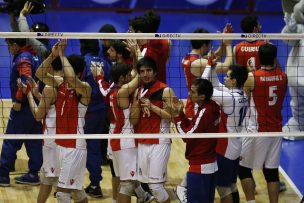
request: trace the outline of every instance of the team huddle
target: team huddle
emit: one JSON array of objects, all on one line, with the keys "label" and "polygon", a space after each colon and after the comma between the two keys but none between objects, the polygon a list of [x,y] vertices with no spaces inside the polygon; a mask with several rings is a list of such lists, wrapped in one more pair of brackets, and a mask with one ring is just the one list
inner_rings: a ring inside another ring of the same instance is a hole
[{"label": "team huddle", "polygon": [[[68,40],[62,38],[54,45],[49,53],[39,47],[47,46],[35,39],[32,43],[25,39],[6,38],[10,53],[14,56],[10,82],[13,105],[6,133],[11,134],[147,134],[160,134],[169,133],[171,123],[175,124],[176,132],[183,134],[199,133],[282,132],[282,118],[281,111],[287,86],[287,75],[281,70],[277,61],[277,47],[269,42],[262,40],[240,42],[233,47],[231,40],[224,40],[216,51],[211,50],[211,40],[191,40],[192,49],[181,61],[187,83],[188,97],[185,103],[175,95],[174,91],[166,83],[166,66],[170,56],[171,44],[170,40],[147,40],[143,39],[131,40],[102,40],[102,52],[98,40],[88,39],[80,39],[80,55],[65,55]],[[222,202],[240,202],[236,181],[240,178],[247,202],[254,203],[254,181],[252,175],[252,169],[262,169],[266,180],[270,202],[278,202],[279,186],[279,175],[278,171],[282,138],[278,137],[264,138],[183,138],[186,145],[185,157],[189,162],[189,169],[178,189],[183,188],[186,195],[179,201],[191,203],[213,202],[216,189]],[[56,200],[61,203],[71,202],[71,198],[76,202],[88,202],[87,195],[101,196],[100,190],[101,172],[100,168],[102,157],[100,140],[71,139],[46,139],[42,142],[38,140],[4,140],[1,153],[0,186],[10,186],[9,172],[14,164],[17,152],[24,142],[29,158],[29,173],[14,179],[18,183],[35,185],[41,184],[37,202],[46,202],[53,186],[56,187]],[[167,178],[167,168],[172,142],[169,138],[117,139],[113,136],[108,142],[107,154],[111,160],[112,174],[113,202],[126,203],[131,202],[131,197],[136,195],[138,202],[170,202],[170,198],[164,186]],[[153,11],[148,11],[143,15],[129,20],[129,32],[138,33],[156,33],[160,23],[160,16]],[[261,27],[256,16],[245,16],[240,23],[244,33],[261,33]],[[84,176],[86,167],[89,171],[91,184],[84,189]],[[26,4],[19,17],[24,17],[31,8],[31,4]],[[113,27],[105,25],[100,32],[116,32]],[[233,33],[232,25],[227,24],[222,33]],[[209,33],[204,28],[197,28],[193,33]],[[223,85],[219,80],[217,74],[226,74]]]}]

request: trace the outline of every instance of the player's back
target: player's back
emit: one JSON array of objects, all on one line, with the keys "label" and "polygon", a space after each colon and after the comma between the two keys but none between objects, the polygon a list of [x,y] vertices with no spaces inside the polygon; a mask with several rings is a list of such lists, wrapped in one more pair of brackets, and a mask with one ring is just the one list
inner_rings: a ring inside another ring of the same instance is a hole
[{"label": "player's back", "polygon": [[235,55],[236,63],[247,67],[247,63],[250,58],[251,61],[251,65],[253,65],[257,70],[261,68],[258,52],[260,46],[266,43],[266,41],[264,40],[258,40],[256,41],[243,41],[239,43],[235,46]]},{"label": "player's back", "polygon": [[[287,76],[280,68],[275,68],[270,70],[261,69],[254,72],[254,78],[255,86],[253,90],[250,103],[251,109],[251,113],[255,113],[254,117],[258,120],[256,124],[259,132],[281,132],[282,128],[282,117],[281,112],[284,99],[287,87]],[[249,125],[254,124],[251,122],[253,118],[251,115]]]},{"label": "player's back", "polygon": [[[84,132],[83,128],[85,123],[85,114],[88,106],[83,105],[80,101],[80,99],[76,93],[75,89],[70,89],[66,83],[62,83],[58,89],[57,99],[55,104],[56,106],[56,134],[83,134]],[[69,139],[65,140],[61,139],[56,141],[57,144],[65,147],[78,148],[86,148],[86,141],[83,139]]]}]

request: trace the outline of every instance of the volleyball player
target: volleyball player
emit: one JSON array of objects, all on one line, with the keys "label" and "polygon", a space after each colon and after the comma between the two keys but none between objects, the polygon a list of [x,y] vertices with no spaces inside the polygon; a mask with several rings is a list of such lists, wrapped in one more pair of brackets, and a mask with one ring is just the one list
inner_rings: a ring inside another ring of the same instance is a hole
[{"label": "volleyball player", "polygon": [[[277,47],[269,43],[261,45],[259,49],[259,56],[261,67],[262,68],[250,74],[246,83],[245,88],[250,88],[246,91],[251,92],[250,101],[249,124],[247,128],[249,132],[282,132],[282,117],[281,113],[283,101],[285,96],[287,85],[287,78],[285,73],[275,66],[275,62],[277,55]],[[243,140],[241,156],[239,177],[240,177],[247,202],[253,203],[255,202],[254,191],[254,183],[252,177],[251,169],[263,169],[263,171],[267,184],[269,199],[270,203],[278,202],[279,186],[279,174],[278,170],[281,150],[282,137],[268,137],[256,138],[246,138]]]}]

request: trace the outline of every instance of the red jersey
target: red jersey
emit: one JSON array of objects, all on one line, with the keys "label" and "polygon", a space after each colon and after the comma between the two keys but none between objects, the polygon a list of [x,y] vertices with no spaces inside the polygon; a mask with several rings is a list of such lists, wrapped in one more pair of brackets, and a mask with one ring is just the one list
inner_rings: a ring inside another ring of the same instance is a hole
[{"label": "red jersey", "polygon": [[[58,87],[57,99],[55,104],[56,108],[56,134],[83,134],[84,132],[83,128],[85,123],[85,119],[84,119],[87,107],[79,102],[79,99],[74,89],[69,89],[67,83],[63,83]],[[56,139],[55,141],[58,145],[69,148],[73,148],[86,149],[86,143],[85,139]]]},{"label": "red jersey", "polygon": [[[109,113],[111,122],[110,127],[110,133],[113,134],[132,134],[133,132],[133,128],[131,125],[129,117],[130,113],[130,107],[125,109],[120,108],[117,101],[117,94],[120,88],[120,87],[117,86],[113,88],[112,87],[109,98],[110,102],[110,106]],[[117,151],[123,149],[133,148],[136,147],[135,139],[133,138],[126,138],[124,139],[110,139],[110,141],[111,147],[113,151]]]},{"label": "red jersey", "polygon": [[263,68],[254,72],[254,76],[255,86],[251,94],[250,109],[249,127],[252,128],[256,127],[259,132],[282,132],[282,117],[281,113],[283,102],[285,95],[287,87],[287,76],[283,71],[278,68],[274,68],[270,70],[265,70]]},{"label": "red jersey", "polygon": [[[164,119],[163,119],[155,113],[152,111],[150,111],[150,117],[144,116],[143,112],[141,110],[140,114],[140,118],[138,124],[134,127],[135,133],[142,134],[152,133],[159,134],[164,134],[169,133],[170,125],[170,120]],[[147,92],[144,96],[149,99],[152,104],[160,108],[163,108],[163,100],[162,98],[164,89],[168,86],[167,85],[159,81],[155,81],[151,87],[149,87]],[[145,144],[158,144],[171,143],[171,140],[168,138],[162,138],[158,139],[138,139],[138,143]],[[138,94],[139,94],[144,87],[140,87],[138,90]]]},{"label": "red jersey", "polygon": [[250,58],[253,63],[255,64],[253,64],[256,68],[256,70],[260,69],[261,66],[258,54],[259,47],[264,44],[266,44],[266,41],[264,40],[258,40],[256,41],[243,41],[239,43],[235,46],[235,55],[236,63],[244,66],[247,67],[247,63]]},{"label": "red jersey", "polygon": [[142,52],[143,56],[147,56],[153,58],[155,61],[157,65],[157,76],[158,80],[164,83],[166,82],[166,64],[169,57],[170,47],[170,45],[169,40],[165,39],[161,39],[163,40],[149,40],[148,43],[142,46]]},{"label": "red jersey", "polygon": [[[197,78],[191,72],[191,66],[192,62],[196,60],[202,58],[197,54],[193,54],[189,53],[183,58],[182,62],[182,66],[184,70],[187,86],[188,91],[189,93],[191,88],[192,82]],[[188,95],[186,104],[185,109],[185,113],[188,118],[193,118],[196,112],[195,109],[195,104],[193,103]]]},{"label": "red jersey", "polygon": [[[214,101],[210,100],[211,101],[206,102],[203,106],[198,108],[198,111],[192,120],[188,119],[183,112],[175,120],[176,127],[179,133],[185,134],[200,133],[219,133],[220,108]],[[183,139],[186,144],[186,151],[185,155],[189,162],[190,167],[188,171],[201,173],[202,167],[201,165],[213,163],[216,164],[216,150],[217,138],[203,138],[198,139],[190,138]]]}]

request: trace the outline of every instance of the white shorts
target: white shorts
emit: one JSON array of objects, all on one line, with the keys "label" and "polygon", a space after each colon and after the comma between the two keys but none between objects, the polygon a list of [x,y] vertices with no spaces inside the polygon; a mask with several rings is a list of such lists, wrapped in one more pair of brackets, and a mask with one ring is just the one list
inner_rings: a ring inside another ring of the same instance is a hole
[{"label": "white shorts", "polygon": [[88,151],[83,149],[69,148],[58,146],[59,161],[60,171],[58,181],[58,187],[70,189],[73,189],[82,190],[84,182],[84,177],[86,166],[87,152]]},{"label": "white shorts", "polygon": [[263,167],[272,169],[274,168],[278,168],[279,166],[281,151],[282,138],[280,137],[263,137],[259,138],[243,138],[241,157],[240,165],[248,168],[255,169],[262,169]]},{"label": "white shorts", "polygon": [[123,149],[119,151],[113,151],[113,163],[115,174],[116,176],[120,177],[120,180],[137,180],[137,156],[138,152],[137,148],[130,148],[128,149]]},{"label": "white shorts", "polygon": [[167,166],[170,154],[171,146],[171,144],[153,144],[149,145],[145,144],[139,144],[138,147],[138,179],[140,182],[147,183],[162,183],[166,181],[167,175]]},{"label": "white shorts", "polygon": [[45,146],[45,144],[42,148],[43,162],[41,169],[41,173],[44,173],[44,176],[47,177],[58,177],[58,173],[60,169],[57,164],[58,164],[58,158],[57,147],[56,145],[52,146]]}]

